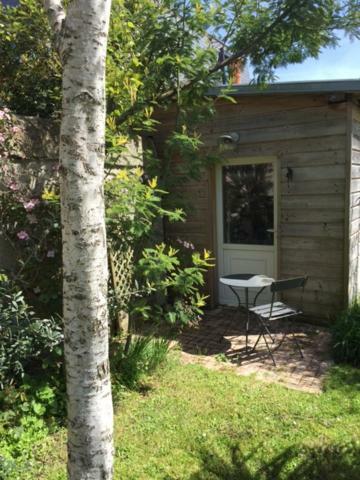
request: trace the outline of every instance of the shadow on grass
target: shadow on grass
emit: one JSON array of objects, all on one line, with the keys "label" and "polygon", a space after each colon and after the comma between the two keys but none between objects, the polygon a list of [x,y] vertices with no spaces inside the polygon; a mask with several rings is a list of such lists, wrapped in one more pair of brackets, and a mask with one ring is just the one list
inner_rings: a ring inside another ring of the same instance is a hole
[{"label": "shadow on grass", "polygon": [[249,467],[252,455],[244,455],[239,447],[234,446],[230,448],[228,460],[225,460],[213,452],[205,451],[200,452],[202,466],[200,470],[190,476],[188,480],[291,480],[355,480],[360,479],[360,446],[350,443],[345,445],[335,445],[307,447],[292,446],[268,462],[258,469]]}]

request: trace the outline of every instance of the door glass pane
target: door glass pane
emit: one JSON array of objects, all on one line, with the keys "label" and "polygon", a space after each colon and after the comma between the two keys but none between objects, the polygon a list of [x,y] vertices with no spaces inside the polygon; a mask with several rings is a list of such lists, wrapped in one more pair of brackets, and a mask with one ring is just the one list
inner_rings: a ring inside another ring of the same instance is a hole
[{"label": "door glass pane", "polygon": [[274,226],[274,210],[273,165],[270,163],[266,164],[240,165],[222,166],[224,243],[237,244],[260,245],[273,245],[273,233],[268,230],[273,230]]}]

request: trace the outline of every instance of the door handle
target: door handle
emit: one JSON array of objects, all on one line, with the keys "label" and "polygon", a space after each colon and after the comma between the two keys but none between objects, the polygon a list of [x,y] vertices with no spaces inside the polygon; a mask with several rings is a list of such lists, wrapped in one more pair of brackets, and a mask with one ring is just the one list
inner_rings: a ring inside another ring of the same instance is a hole
[{"label": "door handle", "polygon": [[275,233],[275,230],[273,229],[267,229],[266,231],[270,233]]}]

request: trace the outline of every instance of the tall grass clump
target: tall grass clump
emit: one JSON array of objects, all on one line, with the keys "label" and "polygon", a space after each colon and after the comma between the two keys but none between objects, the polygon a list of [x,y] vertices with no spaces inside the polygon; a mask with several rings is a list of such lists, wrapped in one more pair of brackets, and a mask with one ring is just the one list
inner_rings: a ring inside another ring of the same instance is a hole
[{"label": "tall grass clump", "polygon": [[346,363],[356,367],[360,367],[360,304],[355,302],[339,315],[332,329],[332,351],[335,362],[340,363]]},{"label": "tall grass clump", "polygon": [[117,383],[131,389],[137,389],[145,376],[152,373],[165,361],[169,351],[170,346],[168,340],[161,338],[138,336],[132,336],[130,342],[122,342],[116,344],[111,360],[112,373],[113,377]]}]

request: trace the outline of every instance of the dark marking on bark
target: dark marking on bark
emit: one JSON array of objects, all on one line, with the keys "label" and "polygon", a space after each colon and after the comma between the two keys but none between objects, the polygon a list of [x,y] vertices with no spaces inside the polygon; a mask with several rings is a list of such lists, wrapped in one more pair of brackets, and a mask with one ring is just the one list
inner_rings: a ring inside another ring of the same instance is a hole
[{"label": "dark marking on bark", "polygon": [[87,296],[79,293],[72,296],[72,298],[73,298],[80,301],[88,299],[87,298]]},{"label": "dark marking on bark", "polygon": [[80,209],[79,204],[74,202],[69,202],[68,205],[69,211],[79,211]]},{"label": "dark marking on bark", "polygon": [[109,362],[110,361],[106,360],[99,365],[98,364],[97,371],[98,379],[101,380],[103,380],[108,376],[109,372]]},{"label": "dark marking on bark", "polygon": [[94,176],[98,175],[97,174],[93,168],[87,163],[84,162],[83,164],[84,170],[87,174]]},{"label": "dark marking on bark", "polygon": [[94,152],[102,154],[105,150],[105,144],[101,143],[97,143],[95,144],[90,144],[88,145],[88,149]]},{"label": "dark marking on bark", "polygon": [[103,226],[101,225],[97,226],[95,226],[90,229],[90,232],[94,234],[98,234],[102,233],[103,230]]},{"label": "dark marking on bark", "polygon": [[64,178],[67,176],[67,169],[62,165],[60,165],[59,168],[59,173],[63,179]]},{"label": "dark marking on bark", "polygon": [[[66,176],[68,176],[72,175],[76,177],[77,178],[83,179],[85,178],[84,175],[83,175],[75,170],[74,169],[66,168]],[[79,157],[79,156],[76,150],[73,152],[68,152],[71,153],[73,157]]]},{"label": "dark marking on bark", "polygon": [[72,145],[73,141],[72,137],[70,135],[62,134],[60,137],[60,141],[64,144],[68,145]]},{"label": "dark marking on bark", "polygon": [[77,280],[77,274],[75,272],[71,272],[73,273],[65,274],[63,275],[63,279],[68,283],[75,283]]},{"label": "dark marking on bark", "polygon": [[104,318],[100,318],[96,319],[88,324],[89,326],[88,331],[99,336],[105,331],[107,332],[108,327],[108,323],[107,316],[106,314],[101,316]]},{"label": "dark marking on bark", "polygon": [[91,94],[88,90],[85,90],[81,92],[73,97],[74,100],[77,100],[84,104],[84,106],[88,106],[89,104],[90,103],[96,105],[96,104],[99,105],[101,104],[95,96]]},{"label": "dark marking on bark", "polygon": [[69,44],[67,47],[62,49],[60,57],[61,57],[61,62],[63,66],[64,67],[65,67],[69,59],[70,58],[71,58],[73,50],[72,45],[73,44]]}]

